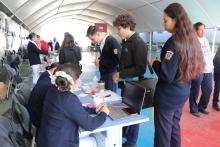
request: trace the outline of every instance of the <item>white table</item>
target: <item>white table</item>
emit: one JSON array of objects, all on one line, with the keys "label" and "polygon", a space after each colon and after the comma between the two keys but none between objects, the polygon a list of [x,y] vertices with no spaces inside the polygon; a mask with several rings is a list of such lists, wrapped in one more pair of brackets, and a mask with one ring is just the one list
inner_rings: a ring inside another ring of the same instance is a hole
[{"label": "white table", "polygon": [[[108,117],[104,124],[95,130],[91,132],[92,131],[86,131],[82,129],[80,129],[80,135],[84,136],[85,135],[89,135],[93,133],[102,132],[105,138],[105,144],[103,144],[103,147],[121,147],[122,145],[122,128],[126,126],[143,123],[149,121],[149,119],[148,117],[141,114],[139,115],[129,116],[125,118],[113,121],[112,119]],[[80,98],[80,99],[83,104],[86,103],[93,103],[91,96],[87,96],[87,97]],[[101,146],[100,144],[99,146]]]}]

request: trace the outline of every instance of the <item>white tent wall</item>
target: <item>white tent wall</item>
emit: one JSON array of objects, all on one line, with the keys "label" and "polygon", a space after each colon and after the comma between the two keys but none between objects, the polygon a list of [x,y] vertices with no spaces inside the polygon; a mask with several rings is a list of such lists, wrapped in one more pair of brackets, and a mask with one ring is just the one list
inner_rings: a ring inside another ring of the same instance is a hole
[{"label": "white tent wall", "polygon": [[[163,10],[171,3],[177,2],[182,4],[186,10],[193,23],[200,21],[206,24],[206,28],[211,28],[220,27],[220,18],[217,12],[219,11],[220,5],[219,0],[163,0],[15,0],[1,0],[2,3],[18,18],[33,31],[37,33],[42,33],[44,27],[53,24],[56,22],[70,23],[70,20],[74,28],[74,24],[82,24],[82,26],[93,24],[97,22],[104,22],[108,24],[109,31],[115,35],[114,30],[112,26],[112,22],[117,15],[123,13],[130,13],[135,16],[137,25],[136,30],[139,32],[160,32],[164,30],[162,23]],[[210,37],[208,38],[212,38],[210,41],[214,38]],[[218,37],[218,31],[217,34]]]},{"label": "white tent wall", "polygon": [[6,43],[5,30],[4,32],[5,26],[5,20],[7,16],[2,12],[0,12],[0,27],[1,25],[0,34],[0,43],[1,41],[0,46],[0,58],[2,58],[4,53],[4,51],[6,48]]},{"label": "white tent wall", "polygon": [[[50,17],[60,13],[69,13],[75,10],[77,15],[91,16],[98,19],[105,21],[111,25],[113,23],[107,20],[112,18],[121,13],[129,12],[136,16],[138,28],[137,26],[137,31],[163,31],[162,22],[162,14],[165,7],[171,3],[176,2],[181,3],[188,13],[192,21],[192,22],[201,21],[205,23],[208,28],[218,26],[220,25],[220,19],[218,16],[218,9],[220,6],[219,0],[209,0],[211,1],[203,0],[141,0],[63,0],[65,1],[59,0],[16,0],[16,2],[13,0],[1,0],[11,11],[27,25],[31,28],[37,25],[40,25],[43,20],[39,19],[45,16]],[[71,14],[68,19],[72,19]],[[83,18],[84,22],[88,19]]]},{"label": "white tent wall", "polygon": [[[1,41],[0,48],[0,58],[2,58],[3,57],[6,50],[8,51],[11,50],[11,51],[13,50],[17,51],[19,48],[22,42],[22,40],[25,40],[24,36],[27,36],[28,32],[27,30],[26,30],[9,17],[5,14],[2,12],[0,12],[0,43]],[[21,33],[21,28],[22,28],[25,33]]]}]

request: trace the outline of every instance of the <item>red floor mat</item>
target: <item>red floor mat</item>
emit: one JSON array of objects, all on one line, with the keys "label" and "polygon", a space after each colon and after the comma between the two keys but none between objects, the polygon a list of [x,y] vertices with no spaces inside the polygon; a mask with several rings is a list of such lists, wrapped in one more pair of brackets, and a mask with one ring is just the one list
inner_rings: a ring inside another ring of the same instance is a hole
[{"label": "red floor mat", "polygon": [[220,147],[220,112],[215,111],[211,106],[211,103],[210,106],[206,109],[211,112],[210,113],[209,115],[200,114],[202,115],[198,118],[194,116],[189,113],[189,104],[187,103],[184,108],[183,113],[181,124],[181,131],[182,147]]}]

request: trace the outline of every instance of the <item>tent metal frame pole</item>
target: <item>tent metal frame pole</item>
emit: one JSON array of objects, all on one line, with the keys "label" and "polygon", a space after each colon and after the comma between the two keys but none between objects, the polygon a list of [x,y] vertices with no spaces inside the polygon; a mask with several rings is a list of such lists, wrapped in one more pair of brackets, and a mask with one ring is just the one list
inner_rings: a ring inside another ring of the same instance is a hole
[{"label": "tent metal frame pole", "polygon": [[151,61],[152,55],[152,50],[153,36],[153,32],[149,32],[149,46],[148,57],[148,61]]}]

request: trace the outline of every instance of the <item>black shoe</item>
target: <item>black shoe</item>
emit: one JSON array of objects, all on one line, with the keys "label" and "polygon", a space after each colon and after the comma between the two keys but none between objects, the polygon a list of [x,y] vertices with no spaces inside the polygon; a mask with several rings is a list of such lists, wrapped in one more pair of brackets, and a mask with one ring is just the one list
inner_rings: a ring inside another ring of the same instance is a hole
[{"label": "black shoe", "polygon": [[220,111],[220,107],[215,105],[213,105],[213,109],[217,110],[215,111]]},{"label": "black shoe", "polygon": [[200,113],[198,112],[190,112],[192,115],[196,117],[200,117]]},{"label": "black shoe", "polygon": [[135,144],[131,144],[125,143],[121,145],[123,146],[121,147],[137,147],[137,145]]},{"label": "black shoe", "polygon": [[199,113],[200,112],[204,114],[209,115],[211,113],[209,112],[204,109],[199,109]]}]

